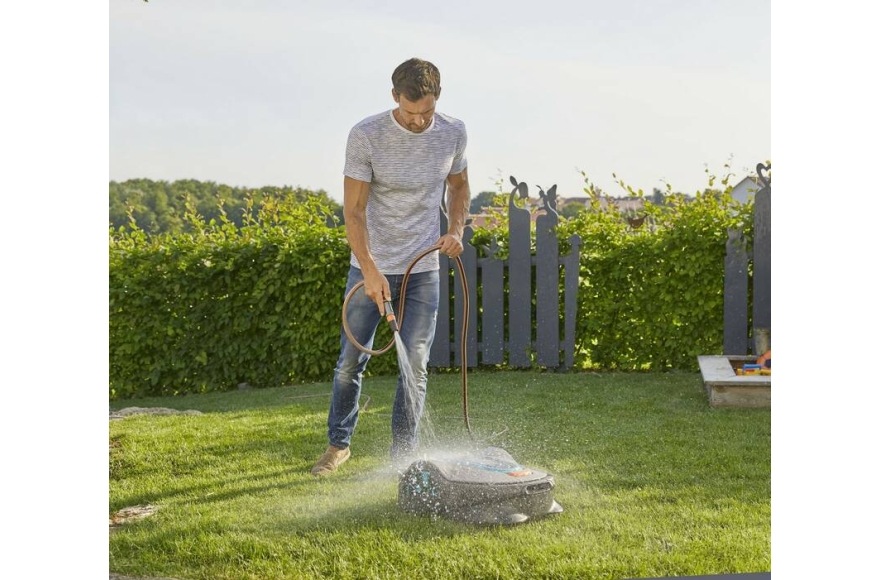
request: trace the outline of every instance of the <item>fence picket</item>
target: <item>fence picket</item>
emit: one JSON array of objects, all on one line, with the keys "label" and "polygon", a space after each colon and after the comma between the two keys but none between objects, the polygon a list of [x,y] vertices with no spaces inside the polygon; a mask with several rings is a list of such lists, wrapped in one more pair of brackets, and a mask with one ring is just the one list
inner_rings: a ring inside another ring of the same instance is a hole
[{"label": "fence picket", "polygon": [[572,368],[575,348],[576,319],[577,313],[577,301],[579,282],[579,268],[581,239],[579,235],[573,234],[569,240],[571,249],[568,254],[560,259],[564,272],[564,293],[562,299],[564,306],[564,319],[562,347],[563,355],[563,368]]},{"label": "fence picket", "polygon": [[[539,365],[552,369],[558,367],[560,358],[559,323],[559,268],[558,243],[555,232],[555,227],[558,217],[554,208],[550,207],[543,195],[546,214],[538,216],[536,223],[536,258],[535,262],[536,282],[536,325],[535,348]],[[550,191],[555,195],[555,185]]]},{"label": "fence picket", "polygon": [[515,206],[515,195],[518,191],[520,198],[528,198],[526,183],[518,183],[512,192],[508,208],[509,220],[508,292],[508,334],[509,364],[514,367],[526,368],[531,366],[529,352],[531,345],[531,215],[529,210]]},{"label": "fence picket", "polygon": [[[470,243],[473,232],[472,228],[466,226],[463,233],[463,243],[465,248],[461,257],[468,287],[469,319],[467,334],[467,364],[469,368],[476,367],[478,358],[477,320],[478,311],[477,298],[477,271],[478,267],[476,249]],[[463,307],[463,297],[462,279],[454,269],[454,291],[455,301],[453,359],[455,366],[459,366],[461,361],[461,342]]]},{"label": "fence picket", "polygon": [[504,296],[505,266],[504,261],[496,258],[497,244],[494,239],[488,251],[488,256],[479,260],[481,267],[482,301],[482,364],[502,364],[504,360]]},{"label": "fence picket", "polygon": [[[770,328],[771,322],[771,185],[767,183],[755,194],[753,250],[753,299],[752,322],[753,328]],[[761,179],[761,167],[757,170]]]},{"label": "fence picket", "polygon": [[739,231],[731,229],[728,233],[726,245],[724,292],[724,329],[723,346],[724,354],[735,355],[746,355],[748,346],[748,314],[747,310],[748,290],[748,279],[747,254],[743,237]]}]

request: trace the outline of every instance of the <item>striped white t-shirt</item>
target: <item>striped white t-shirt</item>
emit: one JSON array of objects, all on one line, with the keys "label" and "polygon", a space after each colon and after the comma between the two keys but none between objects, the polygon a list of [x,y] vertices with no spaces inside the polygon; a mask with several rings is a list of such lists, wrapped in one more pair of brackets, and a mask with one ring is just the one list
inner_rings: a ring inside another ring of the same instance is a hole
[{"label": "striped white t-shirt", "polygon": [[[428,128],[421,133],[414,133],[401,126],[395,119],[391,110],[365,119],[351,129],[347,143],[344,176],[370,183],[370,191],[366,210],[367,228],[372,256],[381,274],[402,274],[414,258],[433,245],[440,236],[440,210],[447,175],[462,172],[468,166],[465,154],[467,136],[463,121],[436,112]],[[439,269],[438,252],[432,252],[417,263],[412,272],[430,271]],[[359,268],[358,259],[352,253],[351,264]]]}]

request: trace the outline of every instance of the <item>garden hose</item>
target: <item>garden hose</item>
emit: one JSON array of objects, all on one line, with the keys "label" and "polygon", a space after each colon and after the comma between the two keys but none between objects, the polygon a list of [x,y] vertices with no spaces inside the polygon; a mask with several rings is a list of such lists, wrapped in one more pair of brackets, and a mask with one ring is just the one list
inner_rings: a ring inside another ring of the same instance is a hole
[{"label": "garden hose", "polygon": [[[467,335],[469,323],[469,304],[467,279],[461,259],[455,256],[456,268],[462,283],[463,295],[463,310],[460,343],[462,416],[466,430],[470,437],[474,438],[470,425],[468,412],[467,361]],[[402,323],[402,315],[404,311],[405,292],[409,276],[414,266],[426,255],[441,248],[436,245],[424,251],[413,260],[406,269],[399,294],[399,307],[398,316],[394,315],[391,301],[385,301],[385,314],[394,333],[398,333]],[[389,350],[395,344],[395,335],[385,347],[376,350],[367,348],[360,344],[355,338],[348,327],[346,313],[348,304],[351,298],[360,287],[364,286],[364,281],[360,281],[351,288],[345,298],[342,309],[342,326],[349,341],[359,350],[373,356],[381,355]]]}]

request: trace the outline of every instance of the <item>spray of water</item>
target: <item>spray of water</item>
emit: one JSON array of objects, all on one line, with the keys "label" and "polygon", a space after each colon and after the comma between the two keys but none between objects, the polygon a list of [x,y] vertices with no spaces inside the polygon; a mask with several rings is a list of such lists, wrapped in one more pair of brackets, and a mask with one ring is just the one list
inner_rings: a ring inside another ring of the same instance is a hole
[{"label": "spray of water", "polygon": [[418,425],[418,447],[413,454],[402,461],[393,461],[388,469],[394,473],[396,469],[401,473],[414,461],[418,459],[449,459],[456,460],[460,457],[465,457],[470,453],[474,453],[477,448],[491,445],[490,441],[481,441],[476,445],[471,444],[464,436],[442,437],[437,434],[426,400],[426,393],[417,383],[416,376],[411,366],[407,349],[397,331],[394,336],[400,375],[403,385],[402,394],[405,398],[405,411],[410,414],[416,410],[420,417]]},{"label": "spray of water", "polygon": [[426,404],[426,387],[420,384],[421,378],[414,370],[411,364],[408,350],[401,337],[393,312],[392,303],[385,302],[386,317],[394,331],[394,338],[401,388],[397,396],[404,396],[404,406],[407,421],[413,425],[415,416],[419,418],[416,425],[417,448],[413,454],[400,458],[393,458],[387,468],[387,472],[404,471],[415,459],[427,459],[439,457],[449,457],[466,456],[470,451],[467,440],[462,443],[443,441],[436,433],[433,420]]},{"label": "spray of water", "polygon": [[418,440],[423,444],[433,443],[438,440],[429,414],[425,404],[425,390],[418,384],[416,374],[411,366],[407,349],[397,331],[395,337],[395,342],[400,375],[402,382],[402,394],[405,398],[405,407],[409,420],[415,412],[420,419],[418,426]]}]

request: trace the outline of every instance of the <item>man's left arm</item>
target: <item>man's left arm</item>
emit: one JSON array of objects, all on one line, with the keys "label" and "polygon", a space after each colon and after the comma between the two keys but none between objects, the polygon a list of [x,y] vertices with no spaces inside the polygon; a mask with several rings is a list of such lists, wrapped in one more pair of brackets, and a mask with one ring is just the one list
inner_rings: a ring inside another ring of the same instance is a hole
[{"label": "man's left arm", "polygon": [[463,233],[466,221],[469,215],[470,197],[470,190],[467,171],[467,167],[460,172],[447,176],[447,186],[446,201],[448,222],[446,234],[440,238],[437,243],[442,253],[454,258],[463,252]]}]

